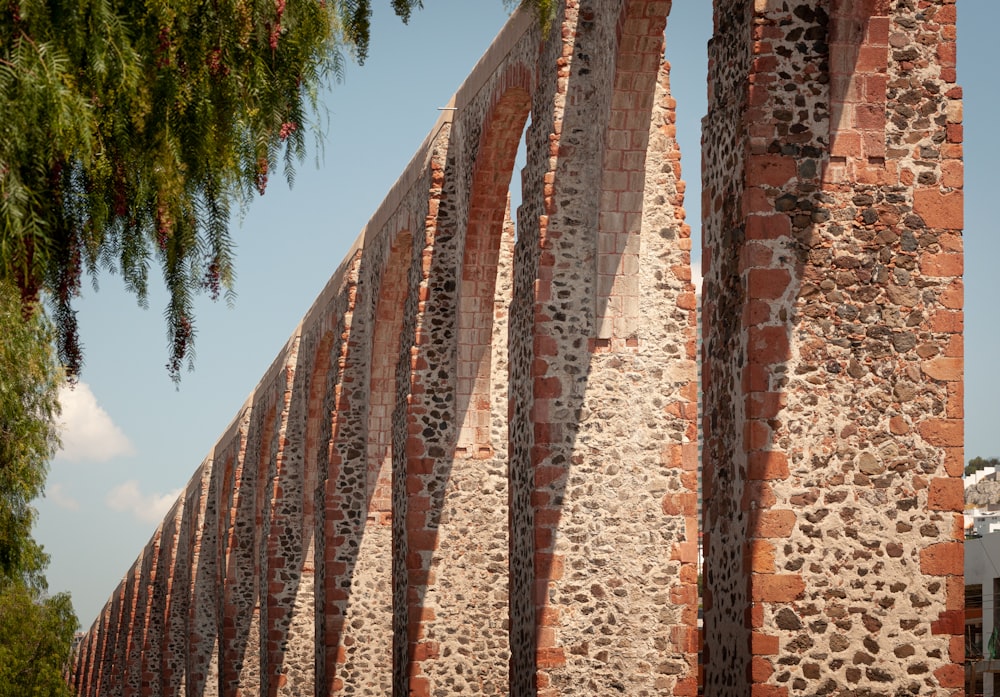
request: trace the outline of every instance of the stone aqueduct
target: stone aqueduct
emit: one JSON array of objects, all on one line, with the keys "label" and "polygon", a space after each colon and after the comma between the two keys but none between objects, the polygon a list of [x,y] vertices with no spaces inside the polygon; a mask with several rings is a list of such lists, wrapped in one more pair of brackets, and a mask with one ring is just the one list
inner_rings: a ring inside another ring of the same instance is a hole
[{"label": "stone aqueduct", "polygon": [[[706,695],[954,695],[963,687],[962,466],[962,105],[956,79],[955,0],[715,0],[715,33],[709,48],[709,112],[704,122],[702,343],[699,350],[680,165],[663,43],[670,0],[565,0],[549,37],[525,14],[515,14],[474,70],[336,273],[111,597],[81,644],[70,679],[79,696],[265,695],[696,695],[701,667]],[[516,240],[509,211],[508,184],[529,113]],[[703,646],[699,639],[698,531],[704,540]],[[703,437],[704,518],[698,520],[699,428]]]}]

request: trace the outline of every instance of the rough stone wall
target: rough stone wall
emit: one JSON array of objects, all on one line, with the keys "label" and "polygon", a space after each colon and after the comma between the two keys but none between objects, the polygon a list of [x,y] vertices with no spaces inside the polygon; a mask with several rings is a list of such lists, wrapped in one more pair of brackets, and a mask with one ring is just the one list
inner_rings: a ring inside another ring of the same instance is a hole
[{"label": "rough stone wall", "polygon": [[180,497],[164,520],[163,529],[171,531],[173,552],[170,556],[172,565],[170,570],[171,584],[164,609],[164,636],[162,644],[161,673],[160,685],[163,693],[172,695],[185,694],[184,676],[185,676],[186,621],[189,605],[187,592],[176,592],[190,581],[190,561],[183,541],[189,530],[185,525],[185,501]]},{"label": "rough stone wall", "polygon": [[[142,554],[135,616],[131,619],[132,629],[132,637],[128,654],[127,677],[124,684],[126,694],[132,697],[143,693],[145,686],[148,690],[148,677],[144,676],[143,650],[150,609],[151,586],[156,573],[156,557],[155,550],[158,543],[158,532]],[[96,685],[91,683],[89,694],[96,694]]]},{"label": "rough stone wall", "polygon": [[[670,0],[563,0],[548,37],[526,13],[516,14],[473,71],[315,303],[188,485],[80,645],[72,681],[79,695],[225,697],[330,695],[694,695],[698,692],[696,307],[668,66],[663,59]],[[713,695],[859,694],[949,694],[961,687],[961,556],[956,513],[961,500],[961,95],[954,81],[954,3],[946,0],[715,0],[715,36],[710,47],[710,111],[704,122],[703,427],[705,460],[705,693]],[[523,191],[514,226],[507,192],[512,177]],[[512,169],[522,134],[528,162],[519,177]]]},{"label": "rough stone wall", "polygon": [[[242,659],[239,639],[241,618],[237,616],[231,589],[235,585],[239,542],[240,536],[237,531],[242,503],[243,490],[238,485],[245,475],[250,411],[244,409],[230,427],[222,442],[227,443],[222,456],[225,466],[225,475],[223,508],[218,519],[219,524],[217,561],[221,588],[215,595],[217,618],[217,631],[220,638],[220,695],[234,694],[239,682],[240,666]],[[183,638],[183,624],[179,624],[178,640]],[[250,494],[252,487],[248,487],[245,493]]]},{"label": "rough stone wall", "polygon": [[[512,390],[529,386],[513,377],[529,358],[530,393],[514,403],[528,410],[527,419],[512,419],[512,458],[527,458],[515,467],[529,475],[535,600],[538,694],[690,692],[696,691],[696,483],[693,459],[686,475],[682,464],[696,452],[695,307],[690,278],[688,229],[683,225],[682,192],[662,39],[670,2],[567,3],[558,82],[549,107],[533,109],[527,176],[551,184],[538,190],[528,184],[518,241],[535,260],[515,259],[515,307],[525,292],[531,309],[527,333],[511,331]],[[559,135],[558,149],[532,139],[548,139],[548,132]],[[513,346],[525,337],[533,343],[523,355]],[[517,278],[521,271],[537,274],[531,286]],[[531,205],[540,211],[538,228],[531,228]],[[522,424],[529,429],[527,448],[520,444]],[[549,156],[533,158],[533,145]]]},{"label": "rough stone wall", "polygon": [[957,694],[962,690],[962,661],[961,307],[961,91],[955,84],[954,1],[787,2],[771,0],[748,3],[717,0],[710,83],[712,102],[706,124],[705,238],[706,566],[706,694]]},{"label": "rough stone wall", "polygon": [[709,111],[703,122],[703,142],[702,165],[703,189],[702,384],[704,560],[703,585],[705,689],[711,694],[741,694],[746,691],[750,633],[743,618],[747,603],[744,562],[747,518],[742,502],[746,488],[746,462],[739,425],[748,421],[742,391],[741,367],[746,355],[746,340],[742,328],[742,309],[746,301],[740,270],[741,206],[745,189],[743,178],[732,174],[744,171],[746,154],[738,138],[749,87],[745,83],[753,58],[750,42],[752,6],[741,0],[715,2],[713,38],[709,46]]}]

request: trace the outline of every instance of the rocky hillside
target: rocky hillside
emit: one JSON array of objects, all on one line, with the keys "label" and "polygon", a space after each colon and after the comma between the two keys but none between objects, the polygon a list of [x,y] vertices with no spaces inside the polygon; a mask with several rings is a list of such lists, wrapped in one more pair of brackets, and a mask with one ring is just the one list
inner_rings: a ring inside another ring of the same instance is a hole
[{"label": "rocky hillside", "polygon": [[996,474],[988,475],[981,481],[974,485],[970,486],[965,489],[965,503],[969,506],[984,507],[991,504],[1000,504],[1000,481],[998,481]]}]

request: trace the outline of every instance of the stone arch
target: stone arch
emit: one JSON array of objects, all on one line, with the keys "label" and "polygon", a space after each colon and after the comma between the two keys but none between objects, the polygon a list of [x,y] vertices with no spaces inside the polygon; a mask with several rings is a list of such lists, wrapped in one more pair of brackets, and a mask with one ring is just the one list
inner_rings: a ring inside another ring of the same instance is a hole
[{"label": "stone arch", "polygon": [[459,307],[457,394],[460,414],[465,413],[458,437],[458,449],[489,457],[495,448],[491,435],[491,351],[497,295],[497,271],[503,249],[501,243],[505,222],[510,220],[509,194],[514,162],[530,109],[531,77],[526,66],[518,64],[508,68],[501,79],[479,143],[470,197],[468,224],[461,269]]},{"label": "stone arch", "polygon": [[831,165],[834,169],[856,160],[858,166],[884,165],[886,152],[886,107],[888,75],[890,18],[886,4],[871,0],[854,1],[833,0],[830,7],[829,28],[830,112],[830,145]]},{"label": "stone arch", "polygon": [[313,565],[315,557],[316,535],[317,490],[320,485],[319,466],[320,448],[330,448],[330,442],[324,443],[320,441],[323,431],[323,419],[330,419],[331,415],[324,410],[328,385],[328,376],[332,361],[331,353],[334,343],[334,336],[332,331],[328,329],[322,335],[317,343],[312,372],[309,379],[309,391],[306,408],[304,487],[304,524],[306,532],[313,531],[308,537],[309,546],[306,552],[306,564]]},{"label": "stone arch", "polygon": [[638,345],[640,230],[642,219],[650,119],[664,48],[662,22],[651,22],[646,2],[625,2],[622,7],[615,30],[617,47],[610,112],[604,144],[595,274],[595,340],[600,348],[634,347]]},{"label": "stone arch", "polygon": [[409,281],[409,259],[412,253],[412,234],[408,231],[401,231],[395,237],[381,278],[379,294],[375,307],[375,318],[370,367],[370,382],[368,418],[367,483],[368,518],[382,525],[389,525],[391,521],[392,481],[392,416],[396,401],[396,367],[402,352],[401,338]]}]

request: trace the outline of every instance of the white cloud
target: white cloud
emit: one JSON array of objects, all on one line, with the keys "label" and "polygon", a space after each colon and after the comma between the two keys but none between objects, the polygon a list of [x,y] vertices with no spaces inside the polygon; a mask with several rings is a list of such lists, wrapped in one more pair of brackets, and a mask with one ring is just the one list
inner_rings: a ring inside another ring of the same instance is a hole
[{"label": "white cloud", "polygon": [[65,386],[60,389],[59,397],[62,408],[61,421],[62,450],[56,457],[72,462],[104,462],[120,456],[135,454],[135,450],[127,437],[100,405],[87,383],[80,382],[73,387]]},{"label": "white cloud", "polygon": [[80,503],[65,491],[61,483],[54,483],[46,487],[45,497],[52,501],[53,504],[60,508],[68,510],[75,511],[80,509]]},{"label": "white cloud", "polygon": [[136,519],[145,522],[157,522],[163,518],[181,493],[181,489],[161,494],[156,493],[148,494],[142,494],[137,480],[129,480],[117,486],[108,493],[105,499],[108,506],[115,511],[131,513]]}]

